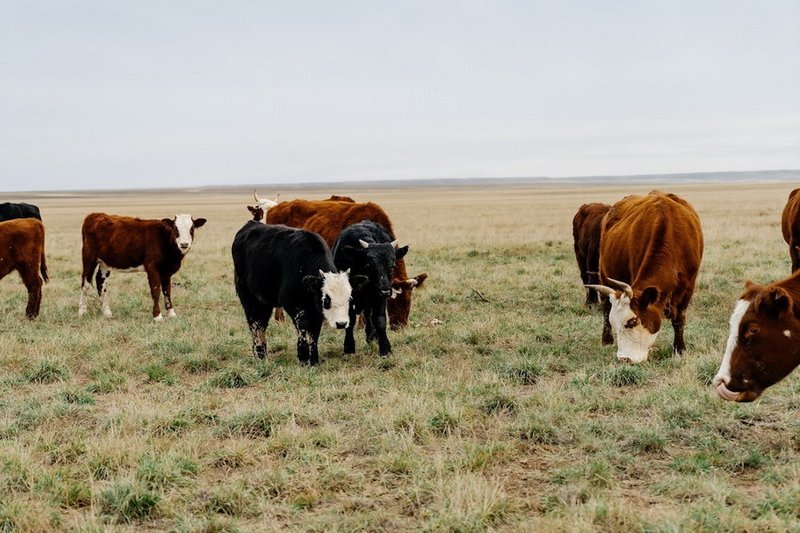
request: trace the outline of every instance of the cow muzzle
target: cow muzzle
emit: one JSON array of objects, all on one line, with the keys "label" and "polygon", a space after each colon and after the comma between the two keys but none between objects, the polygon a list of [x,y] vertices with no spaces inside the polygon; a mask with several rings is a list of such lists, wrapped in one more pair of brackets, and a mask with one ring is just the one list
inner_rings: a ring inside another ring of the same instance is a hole
[{"label": "cow muzzle", "polygon": [[336,328],[339,329],[344,329],[348,326],[349,322],[336,322]]}]

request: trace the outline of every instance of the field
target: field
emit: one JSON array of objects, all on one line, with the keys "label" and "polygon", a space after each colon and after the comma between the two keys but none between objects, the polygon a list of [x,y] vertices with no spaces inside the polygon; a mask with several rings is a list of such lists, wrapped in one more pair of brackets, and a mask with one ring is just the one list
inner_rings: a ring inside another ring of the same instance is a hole
[{"label": "field", "polygon": [[[317,198],[336,193],[379,202],[392,217],[401,242],[410,244],[409,274],[429,273],[425,288],[415,292],[409,329],[390,333],[395,355],[383,360],[358,331],[356,356],[343,357],[341,332],[324,328],[320,344],[322,364],[313,369],[297,363],[294,330],[288,322],[269,324],[270,357],[263,363],[251,357],[249,334],[233,288],[230,242],[246,218],[247,193],[164,193],[34,198],[45,218],[50,282],[45,286],[41,317],[32,323],[22,319],[26,293],[15,274],[0,283],[0,530],[140,531],[397,530],[683,531],[800,530],[800,377],[792,375],[751,405],[719,401],[709,387],[724,348],[729,314],[746,278],[765,282],[789,275],[789,259],[778,221],[791,184],[662,186],[692,202],[701,216],[706,243],[703,266],[686,325],[687,353],[680,361],[671,357],[672,326],[666,324],[647,363],[637,366],[616,363],[615,348],[600,346],[601,313],[583,308],[584,297],[572,251],[571,219],[581,202],[613,200],[654,187],[501,187],[301,191],[281,196]],[[111,274],[112,320],[101,317],[97,298],[90,300],[88,316],[78,319],[81,220],[95,210],[159,218],[185,211],[210,221],[196,233],[195,246],[173,282],[177,319],[153,323],[144,274]]]}]

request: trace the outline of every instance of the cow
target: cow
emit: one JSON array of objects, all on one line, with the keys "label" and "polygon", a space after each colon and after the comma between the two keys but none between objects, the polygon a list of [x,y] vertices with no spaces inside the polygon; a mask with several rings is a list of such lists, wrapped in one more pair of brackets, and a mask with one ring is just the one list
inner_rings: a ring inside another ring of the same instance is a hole
[{"label": "cow", "polygon": [[159,305],[160,291],[163,295],[168,318],[176,316],[171,297],[171,278],[179,270],[186,255],[192,248],[195,231],[206,223],[206,218],[193,219],[190,214],[178,214],[174,218],[154,219],[144,219],[93,212],[85,217],[82,228],[82,258],[83,264],[79,316],[86,314],[85,296],[91,290],[92,278],[97,268],[95,280],[97,292],[101,301],[101,311],[104,316],[110,318],[112,314],[108,298],[108,279],[112,271],[129,272],[142,271],[146,272],[153,302],[152,315],[156,322],[164,319]]},{"label": "cow", "polygon": [[[601,226],[603,218],[612,206],[602,203],[582,204],[573,219],[573,228],[574,250],[581,278],[584,285],[599,283],[599,265]],[[586,293],[585,306],[589,307],[600,302],[599,294],[595,289],[585,288]]]},{"label": "cow", "polygon": [[[604,323],[602,341],[604,345],[613,344],[612,325],[618,342],[617,356],[620,361],[644,362],[665,318],[671,319],[674,331],[674,355],[679,356],[685,351],[684,330],[686,311],[692,297],[703,252],[703,238],[699,217],[690,204],[678,196],[657,191],[653,191],[645,196],[628,196],[613,205],[604,218],[601,231],[600,264],[601,285],[587,285],[605,296],[603,303]],[[614,284],[616,288],[609,287],[608,283]]]},{"label": "cow", "polygon": [[[278,204],[277,200],[271,200],[267,199],[263,200],[259,199],[256,191],[254,191],[254,198],[257,204],[253,206],[248,205],[247,208],[253,216],[252,220],[266,223],[266,213],[269,208]],[[354,199],[348,196],[332,195],[323,201],[344,202],[351,203],[355,203]]]},{"label": "cow", "polygon": [[782,231],[784,239],[789,246],[789,252],[791,260],[791,271],[794,272],[800,269],[800,187],[791,191],[782,213]]},{"label": "cow", "polygon": [[351,324],[349,311],[353,287],[359,287],[367,281],[365,277],[336,269],[330,249],[320,236],[314,233],[281,225],[271,225],[249,220],[236,234],[232,246],[236,292],[241,302],[252,337],[252,350],[255,358],[264,359],[267,355],[266,330],[272,310],[277,306],[283,307],[292,319],[298,332],[297,355],[301,363],[316,365],[319,360],[317,343],[323,321],[336,328],[346,328]]},{"label": "cow", "polygon": [[393,271],[398,260],[403,258],[408,251],[408,245],[398,248],[396,242],[385,227],[371,220],[363,220],[344,229],[340,234],[333,249],[334,263],[338,269],[350,271],[352,275],[362,275],[368,278],[367,284],[354,294],[349,323],[345,333],[344,354],[355,354],[355,343],[353,331],[357,314],[364,312],[367,341],[377,340],[380,356],[385,357],[391,354],[391,346],[386,333],[386,306],[393,289]]},{"label": "cow", "polygon": [[713,380],[713,385],[718,395],[726,401],[749,402],[758,398],[764,390],[780,381],[800,364],[800,272],[796,272],[788,278],[765,286],[746,281],[744,292],[736,303],[729,321],[729,335],[720,367]]},{"label": "cow", "polygon": [[35,205],[24,203],[14,203],[7,202],[3,203],[0,203],[0,222],[17,219],[28,218],[34,218],[41,221],[41,216],[39,208]]},{"label": "cow", "polygon": [[[329,246],[333,246],[340,233],[348,226],[366,219],[372,220],[385,227],[393,240],[396,238],[391,222],[385,211],[377,204],[370,202],[363,203],[353,202],[351,198],[333,196],[329,199],[317,201],[295,200],[275,203],[266,209],[266,223],[279,224],[305,229],[320,234]],[[399,259],[396,265],[392,282],[392,296],[387,305],[390,328],[396,330],[408,325],[413,290],[422,286],[428,276],[425,272],[412,277],[408,276],[404,259]]]},{"label": "cow", "polygon": [[0,222],[0,280],[14,270],[18,272],[28,292],[28,300],[25,314],[27,318],[33,319],[38,316],[40,309],[43,282],[49,281],[45,257],[45,231],[42,222],[34,218],[22,218]]}]

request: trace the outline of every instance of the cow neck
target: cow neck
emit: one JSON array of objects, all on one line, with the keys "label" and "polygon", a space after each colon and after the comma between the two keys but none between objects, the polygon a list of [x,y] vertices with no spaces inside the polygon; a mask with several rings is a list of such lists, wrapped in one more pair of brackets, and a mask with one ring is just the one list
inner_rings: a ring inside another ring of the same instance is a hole
[{"label": "cow neck", "polygon": [[175,241],[172,237],[172,231],[161,224],[160,223],[159,232],[164,252],[164,258],[175,264],[179,267],[180,266],[185,255],[181,253]]}]

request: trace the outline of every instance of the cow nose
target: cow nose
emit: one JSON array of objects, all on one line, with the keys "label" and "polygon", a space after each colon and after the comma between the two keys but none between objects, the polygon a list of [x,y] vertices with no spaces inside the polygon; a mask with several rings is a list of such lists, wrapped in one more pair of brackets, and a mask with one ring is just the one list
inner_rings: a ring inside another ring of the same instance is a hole
[{"label": "cow nose", "polygon": [[180,243],[180,248],[183,249],[188,249],[189,247],[189,243]]},{"label": "cow nose", "polygon": [[347,327],[348,323],[349,322],[336,322],[336,325],[337,329],[343,329]]},{"label": "cow nose", "polygon": [[383,296],[388,296],[391,294],[391,290],[387,289],[381,289],[380,291],[380,295]]}]

